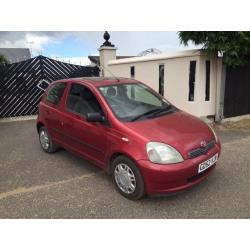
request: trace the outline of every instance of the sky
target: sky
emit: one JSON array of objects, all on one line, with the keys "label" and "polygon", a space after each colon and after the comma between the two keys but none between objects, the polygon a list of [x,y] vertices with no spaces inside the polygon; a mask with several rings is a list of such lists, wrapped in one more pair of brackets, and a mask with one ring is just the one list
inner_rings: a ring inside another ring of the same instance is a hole
[{"label": "sky", "polygon": [[[54,31],[25,32],[19,31],[18,32],[12,31],[0,31],[0,48],[30,48],[33,57],[40,54],[59,60],[82,65],[86,65],[89,63],[88,56],[91,55],[98,55],[98,50],[97,50],[104,41],[103,37],[104,31],[84,31],[80,32]],[[170,52],[187,49],[196,48],[191,44],[187,47],[180,45],[177,32],[140,31],[110,31],[110,42],[118,48],[117,55],[128,55],[135,56],[146,49],[155,48],[163,52]]]}]

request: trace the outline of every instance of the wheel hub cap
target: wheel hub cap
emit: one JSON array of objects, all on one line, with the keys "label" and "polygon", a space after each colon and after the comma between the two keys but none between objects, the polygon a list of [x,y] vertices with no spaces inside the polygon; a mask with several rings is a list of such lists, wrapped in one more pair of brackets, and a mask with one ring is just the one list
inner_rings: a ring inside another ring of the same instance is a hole
[{"label": "wheel hub cap", "polygon": [[135,176],[133,172],[129,166],[123,163],[119,163],[115,168],[115,173],[114,171],[115,179],[115,180],[119,188],[124,192],[128,194],[130,194],[134,192],[136,187],[136,181]]},{"label": "wheel hub cap", "polygon": [[40,141],[43,148],[47,150],[49,147],[49,140],[48,135],[45,131],[41,131],[40,136]]}]

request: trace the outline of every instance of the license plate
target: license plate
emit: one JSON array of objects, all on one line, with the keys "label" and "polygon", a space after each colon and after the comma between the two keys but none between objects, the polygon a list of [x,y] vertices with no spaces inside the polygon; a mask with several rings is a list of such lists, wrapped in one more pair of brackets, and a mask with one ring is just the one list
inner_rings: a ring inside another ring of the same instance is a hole
[{"label": "license plate", "polygon": [[204,171],[210,167],[215,164],[215,163],[218,159],[218,153],[216,154],[212,157],[204,162],[200,164],[199,163],[198,173],[200,173]]}]

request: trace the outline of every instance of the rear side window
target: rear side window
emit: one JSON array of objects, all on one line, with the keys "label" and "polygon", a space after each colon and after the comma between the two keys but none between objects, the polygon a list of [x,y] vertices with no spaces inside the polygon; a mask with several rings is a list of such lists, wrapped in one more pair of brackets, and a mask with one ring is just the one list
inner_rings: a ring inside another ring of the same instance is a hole
[{"label": "rear side window", "polygon": [[48,90],[48,93],[46,99],[47,101],[55,105],[58,105],[63,95],[66,85],[65,83],[59,83],[55,85]]}]

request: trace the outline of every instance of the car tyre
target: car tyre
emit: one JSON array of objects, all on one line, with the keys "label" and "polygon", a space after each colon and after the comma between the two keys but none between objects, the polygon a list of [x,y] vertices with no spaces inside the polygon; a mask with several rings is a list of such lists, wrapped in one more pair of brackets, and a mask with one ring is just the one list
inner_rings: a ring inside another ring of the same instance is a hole
[{"label": "car tyre", "polygon": [[112,174],[113,180],[119,192],[125,197],[132,200],[136,200],[141,199],[144,195],[144,183],[143,178],[138,168],[134,162],[132,160],[125,156],[121,155],[114,159],[111,165],[112,169]]},{"label": "car tyre", "polygon": [[48,131],[45,127],[41,127],[39,130],[39,139],[41,147],[46,153],[54,153],[57,149],[57,147],[53,142],[50,135],[49,135]]}]

